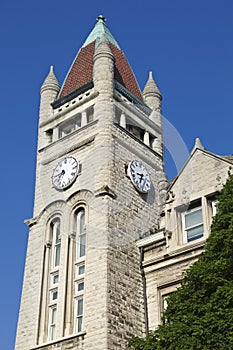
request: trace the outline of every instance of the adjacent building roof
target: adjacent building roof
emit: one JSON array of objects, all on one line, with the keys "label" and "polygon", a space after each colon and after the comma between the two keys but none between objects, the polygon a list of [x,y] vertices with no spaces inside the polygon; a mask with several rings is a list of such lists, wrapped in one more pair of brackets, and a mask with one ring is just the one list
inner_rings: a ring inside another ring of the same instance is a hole
[{"label": "adjacent building roof", "polygon": [[115,80],[140,100],[143,101],[142,95],[134,74],[123,52],[120,48],[117,42],[112,35],[106,25],[104,16],[98,16],[96,24],[79,51],[69,70],[59,94],[58,99],[70,94],[92,80],[93,68],[93,58],[95,50],[99,43],[104,33],[115,59],[115,69],[114,76]]},{"label": "adjacent building roof", "polygon": [[168,189],[171,189],[172,187],[179,178],[184,171],[187,167],[190,162],[192,161],[193,157],[196,153],[198,151],[212,158],[212,159],[216,159],[216,160],[225,162],[229,164],[229,173],[232,173],[233,165],[233,155],[229,155],[225,156],[221,155],[218,155],[209,151],[205,149],[201,142],[199,138],[196,138],[194,147],[193,148],[189,156],[189,157],[183,166],[183,168],[179,171],[178,175],[169,181],[168,182]]}]

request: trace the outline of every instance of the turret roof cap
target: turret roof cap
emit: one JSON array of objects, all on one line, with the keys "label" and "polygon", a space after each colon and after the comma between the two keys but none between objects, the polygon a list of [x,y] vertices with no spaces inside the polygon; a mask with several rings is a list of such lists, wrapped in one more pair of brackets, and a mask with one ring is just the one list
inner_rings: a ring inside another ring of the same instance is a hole
[{"label": "turret roof cap", "polygon": [[58,81],[55,75],[54,70],[52,65],[51,64],[49,73],[45,79],[41,87],[41,92],[45,90],[50,90],[48,89],[54,90],[58,92],[60,88],[59,82]]},{"label": "turret roof cap", "polygon": [[149,76],[144,88],[143,93],[144,96],[148,94],[155,93],[160,95],[161,97],[161,94],[159,89],[153,78],[152,72],[150,70],[149,75]]}]

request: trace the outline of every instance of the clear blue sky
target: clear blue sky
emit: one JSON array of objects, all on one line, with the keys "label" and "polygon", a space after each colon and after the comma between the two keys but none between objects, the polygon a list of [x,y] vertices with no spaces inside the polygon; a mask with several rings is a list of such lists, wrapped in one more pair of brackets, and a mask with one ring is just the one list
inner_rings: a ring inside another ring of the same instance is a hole
[{"label": "clear blue sky", "polygon": [[[231,0],[198,0],[194,1],[180,0],[171,1],[145,0],[112,1],[42,0],[37,2],[26,0],[16,1],[2,0],[0,18],[1,53],[0,57],[1,113],[1,165],[0,180],[2,192],[1,211],[1,222],[0,271],[1,280],[0,297],[0,350],[13,350],[20,298],[28,230],[22,221],[32,216],[35,170],[36,145],[40,86],[48,72],[51,64],[55,66],[56,74],[61,84],[77,51],[94,25],[97,16],[102,13],[107,19],[107,25],[123,50],[142,89],[147,79],[148,73],[151,69],[163,95],[163,114],[177,132],[189,153],[192,148],[196,137],[200,137],[205,148],[214,153],[225,155],[233,153],[233,83],[233,50],[232,46],[233,32],[233,12]],[[167,166],[169,177],[175,176],[175,168],[168,156]],[[180,152],[174,148],[172,152]]]}]

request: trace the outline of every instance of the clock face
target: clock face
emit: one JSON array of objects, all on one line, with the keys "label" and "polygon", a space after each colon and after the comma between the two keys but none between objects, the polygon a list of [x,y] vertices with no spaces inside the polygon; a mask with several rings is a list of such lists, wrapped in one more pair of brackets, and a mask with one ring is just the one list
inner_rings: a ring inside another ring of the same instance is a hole
[{"label": "clock face", "polygon": [[148,193],[148,190],[149,192],[151,186],[151,182],[150,177],[146,169],[142,164],[140,161],[134,160],[130,162],[128,166],[128,174],[132,182],[138,191],[142,193]]},{"label": "clock face", "polygon": [[52,183],[55,188],[59,190],[65,189],[66,188],[72,184],[76,178],[78,174],[79,168],[79,164],[75,158],[73,157],[66,157],[58,163],[53,172],[52,177]]}]

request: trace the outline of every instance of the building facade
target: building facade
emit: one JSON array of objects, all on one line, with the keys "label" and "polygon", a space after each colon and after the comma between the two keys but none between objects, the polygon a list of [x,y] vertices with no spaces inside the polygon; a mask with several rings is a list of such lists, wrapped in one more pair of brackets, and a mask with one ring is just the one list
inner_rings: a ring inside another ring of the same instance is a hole
[{"label": "building facade", "polygon": [[135,335],[143,336],[148,329],[154,329],[159,323],[166,301],[166,297],[178,287],[184,270],[198,259],[210,230],[211,219],[215,212],[216,195],[225,182],[233,162],[231,157],[221,157],[206,151],[198,139],[186,164],[178,176],[168,183],[164,169],[163,144],[163,131],[161,117],[161,94],[151,73],[142,93],[127,59],[107,27],[103,16],[99,16],[95,26],[78,52],[61,87],[56,78],[52,67],[41,88],[35,192],[33,218],[26,221],[29,228],[29,236],[15,350],[47,349],[105,350],[126,348],[126,339]]}]

